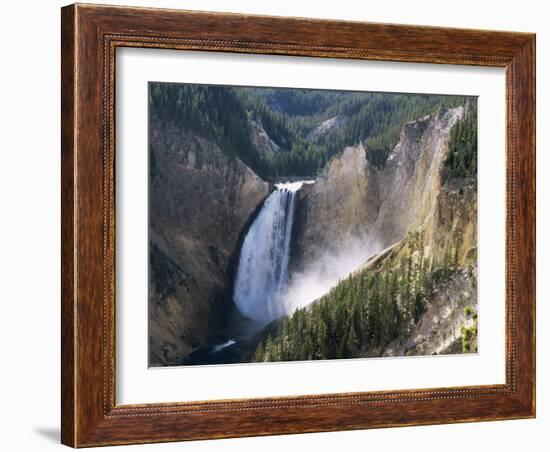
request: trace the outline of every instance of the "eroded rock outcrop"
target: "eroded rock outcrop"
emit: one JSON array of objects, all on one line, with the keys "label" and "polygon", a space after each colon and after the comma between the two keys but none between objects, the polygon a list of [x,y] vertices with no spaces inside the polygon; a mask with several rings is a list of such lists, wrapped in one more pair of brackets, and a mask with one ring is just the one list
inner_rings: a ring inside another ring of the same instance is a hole
[{"label": "eroded rock outcrop", "polygon": [[250,119],[249,118],[250,131],[250,135],[251,141],[255,147],[255,148],[259,150],[261,154],[265,155],[269,155],[272,157],[280,151],[280,146],[271,139],[261,124]]},{"label": "eroded rock outcrop", "polygon": [[[415,265],[422,261],[433,271],[441,272],[441,276],[435,274],[433,292],[426,301],[422,314],[403,327],[397,338],[390,343],[367,351],[367,356],[389,356],[439,354],[462,352],[463,328],[471,328],[477,305],[477,191],[475,178],[453,178],[445,181],[444,172],[451,129],[462,118],[464,111],[462,107],[450,109],[440,109],[436,113],[405,125],[402,130],[400,139],[383,168],[372,167],[367,160],[363,145],[346,149],[341,156],[333,160],[327,170],[315,183],[302,191],[296,218],[293,268],[300,270],[323,258],[324,254],[338,248],[347,249],[350,242],[354,246],[375,247],[373,255],[359,266],[358,270],[370,270],[374,273],[398,271],[407,260]],[[419,284],[420,273],[410,275],[411,288]]]},{"label": "eroded rock outcrop", "polygon": [[425,311],[411,329],[403,331],[397,338],[383,349],[382,356],[431,355],[436,354],[449,354],[462,352],[462,331],[464,327],[470,327],[475,320],[469,314],[471,308],[472,312],[477,304],[477,279],[474,269],[469,270],[463,268],[458,271],[447,281],[436,288]]},{"label": "eroded rock outcrop", "polygon": [[381,202],[378,216],[374,229],[381,242],[386,246],[403,238],[408,231],[415,230],[426,222],[432,221],[440,192],[443,164],[446,158],[451,127],[463,116],[463,107],[450,109],[440,109],[434,114],[406,124],[401,131],[400,141],[390,154],[384,169],[380,172],[378,181]]},{"label": "eroded rock outcrop", "polygon": [[342,115],[337,115],[326,120],[317,125],[314,129],[310,131],[306,137],[307,140],[314,143],[314,142],[318,141],[319,138],[335,129],[342,127],[346,121],[346,117]]},{"label": "eroded rock outcrop", "polygon": [[314,184],[304,186],[300,192],[294,220],[292,265],[294,270],[301,270],[309,264],[328,252],[333,254],[351,242],[365,243],[372,239],[372,226],[375,222],[378,214],[379,200],[377,178],[377,171],[366,161],[364,148],[361,144],[356,147],[346,148],[340,157],[333,160],[325,171]]},{"label": "eroded rock outcrop", "polygon": [[168,365],[178,363],[193,349],[216,341],[216,335],[222,336],[231,316],[237,315],[228,289],[231,285],[232,259],[238,251],[242,231],[269,192],[269,184],[261,179],[238,158],[230,158],[212,141],[187,133],[169,123],[153,118],[150,129],[150,228],[149,232],[150,248],[149,319],[150,365]]},{"label": "eroded rock outcrop", "polygon": [[[369,164],[363,144],[346,148],[339,157],[333,159],[315,183],[302,188],[297,199],[292,234],[290,274],[304,274],[310,264],[322,262],[324,255],[358,251],[371,258],[358,268],[371,268],[382,271],[397,267],[405,256],[420,255],[436,267],[452,257],[454,265],[461,268],[436,290],[421,317],[402,331],[399,337],[385,348],[373,350],[373,355],[447,353],[459,346],[460,330],[466,320],[464,310],[467,304],[475,304],[475,259],[477,235],[477,194],[474,180],[442,180],[451,127],[464,115],[463,107],[439,110],[433,114],[403,126],[399,142],[382,168]],[[229,319],[239,315],[231,298],[233,264],[244,232],[258,208],[269,193],[270,187],[237,158],[230,158],[213,142],[153,118],[150,134],[150,292],[149,301],[150,365],[178,364],[192,351],[228,338]],[[260,126],[251,128],[252,143],[264,152],[273,154],[279,151]]]},{"label": "eroded rock outcrop", "polygon": [[[441,175],[443,164],[447,154],[451,127],[463,116],[463,107],[451,109],[440,109],[434,114],[406,124],[402,129],[400,141],[391,153],[385,166],[381,168],[373,167],[366,158],[365,147],[361,144],[345,149],[342,155],[332,161],[323,175],[319,177],[314,185],[305,187],[301,192],[295,220],[293,257],[292,268],[301,269],[331,249],[346,248],[348,242],[362,243],[371,250],[381,250],[403,239],[408,232],[423,228],[428,242],[447,235],[446,230],[455,230],[470,227],[467,240],[461,245],[466,249],[475,237],[475,222],[469,217],[457,216],[469,212],[476,213],[474,186],[469,196],[455,196],[456,192],[465,188],[442,187]],[[430,243],[438,257],[446,252],[445,245]]]}]

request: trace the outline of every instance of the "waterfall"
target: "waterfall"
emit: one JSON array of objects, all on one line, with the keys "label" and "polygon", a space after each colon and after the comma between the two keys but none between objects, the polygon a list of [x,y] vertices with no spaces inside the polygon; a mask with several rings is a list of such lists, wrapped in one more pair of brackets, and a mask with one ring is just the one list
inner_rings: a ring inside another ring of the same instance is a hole
[{"label": "waterfall", "polygon": [[248,317],[266,323],[286,314],[285,308],[282,302],[282,296],[288,284],[288,269],[291,234],[297,193],[304,183],[310,183],[314,181],[300,181],[275,184],[275,189],[265,201],[260,212],[245,237],[240,253],[237,272],[234,284],[234,300],[239,310]]}]

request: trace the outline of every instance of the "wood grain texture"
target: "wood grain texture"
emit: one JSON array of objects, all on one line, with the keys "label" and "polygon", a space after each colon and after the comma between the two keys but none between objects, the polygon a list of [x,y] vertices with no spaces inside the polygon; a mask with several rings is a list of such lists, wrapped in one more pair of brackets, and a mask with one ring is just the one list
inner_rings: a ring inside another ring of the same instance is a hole
[{"label": "wood grain texture", "polygon": [[[535,413],[535,39],[533,34],[240,15],[76,4],[62,9],[62,442],[73,447],[322,431],[534,417]],[[505,67],[506,71],[507,132],[506,317],[506,381],[505,385],[238,400],[121,406],[115,404],[115,180],[114,99],[116,48],[124,46],[288,55]]]},{"label": "wood grain texture", "polygon": [[74,318],[76,311],[74,304],[76,300],[74,296],[74,252],[76,244],[74,238],[74,189],[75,128],[75,65],[74,52],[75,46],[74,31],[74,8],[62,9],[62,19],[61,40],[62,44],[61,61],[62,82],[61,87],[62,96],[61,101],[62,120],[61,141],[61,172],[62,176],[61,187],[61,222],[62,232],[61,248],[62,261],[61,282],[62,314],[61,325],[62,349],[61,380],[62,400],[61,411],[63,415],[61,437],[63,444],[75,444],[75,432],[74,428],[75,414],[76,385],[74,383],[75,370],[74,353],[75,327]]}]

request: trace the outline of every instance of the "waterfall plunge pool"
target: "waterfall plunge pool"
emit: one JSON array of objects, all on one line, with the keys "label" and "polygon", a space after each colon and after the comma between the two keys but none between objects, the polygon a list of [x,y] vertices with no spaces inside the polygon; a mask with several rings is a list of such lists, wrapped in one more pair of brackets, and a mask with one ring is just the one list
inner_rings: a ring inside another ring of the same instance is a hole
[{"label": "waterfall plunge pool", "polygon": [[274,190],[265,200],[258,214],[252,223],[246,234],[240,250],[233,290],[233,299],[238,310],[245,318],[250,320],[246,333],[241,336],[228,338],[223,342],[196,350],[185,361],[186,365],[221,364],[243,362],[243,357],[253,353],[258,343],[277,327],[281,318],[289,314],[289,308],[284,302],[284,295],[289,283],[289,265],[291,238],[297,194],[304,184],[314,184],[315,180],[287,180],[273,183]]}]

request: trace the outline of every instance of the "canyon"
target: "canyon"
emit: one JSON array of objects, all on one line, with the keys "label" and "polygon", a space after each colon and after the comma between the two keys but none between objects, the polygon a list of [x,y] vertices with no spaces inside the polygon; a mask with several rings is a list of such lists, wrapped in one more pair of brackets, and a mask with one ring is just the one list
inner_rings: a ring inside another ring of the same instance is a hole
[{"label": "canyon", "polygon": [[[368,146],[364,141],[345,148],[329,162],[313,183],[299,184],[290,180],[268,181],[261,178],[238,157],[226,155],[215,141],[182,129],[159,117],[153,117],[150,129],[150,202],[149,366],[201,363],[213,354],[226,357],[219,362],[249,361],[257,345],[278,334],[282,318],[313,305],[346,277],[363,272],[388,272],[398,268],[404,257],[426,260],[434,268],[444,267],[452,254],[455,272],[436,286],[419,317],[390,342],[360,351],[365,356],[387,356],[460,352],[461,329],[472,325],[470,308],[476,309],[477,193],[475,179],[444,176],[451,130],[464,116],[465,108],[444,108],[402,125],[398,141],[381,167],[368,160]],[[253,143],[271,154],[279,152],[278,146],[256,122],[248,122]],[[346,121],[334,118],[316,125],[308,138],[314,139],[325,130],[336,128]],[[285,231],[269,239],[274,223],[278,221],[277,231]]]},{"label": "canyon", "polygon": [[256,211],[270,192],[270,186],[238,159],[227,157],[215,143],[195,135],[183,133],[172,124],[154,117],[150,137],[151,154],[150,167],[150,216],[149,237],[150,259],[149,310],[149,333],[150,365],[162,365],[178,363],[192,351],[209,343],[222,341],[236,318],[240,318],[227,287],[232,281],[232,259],[238,251],[244,232]]}]

